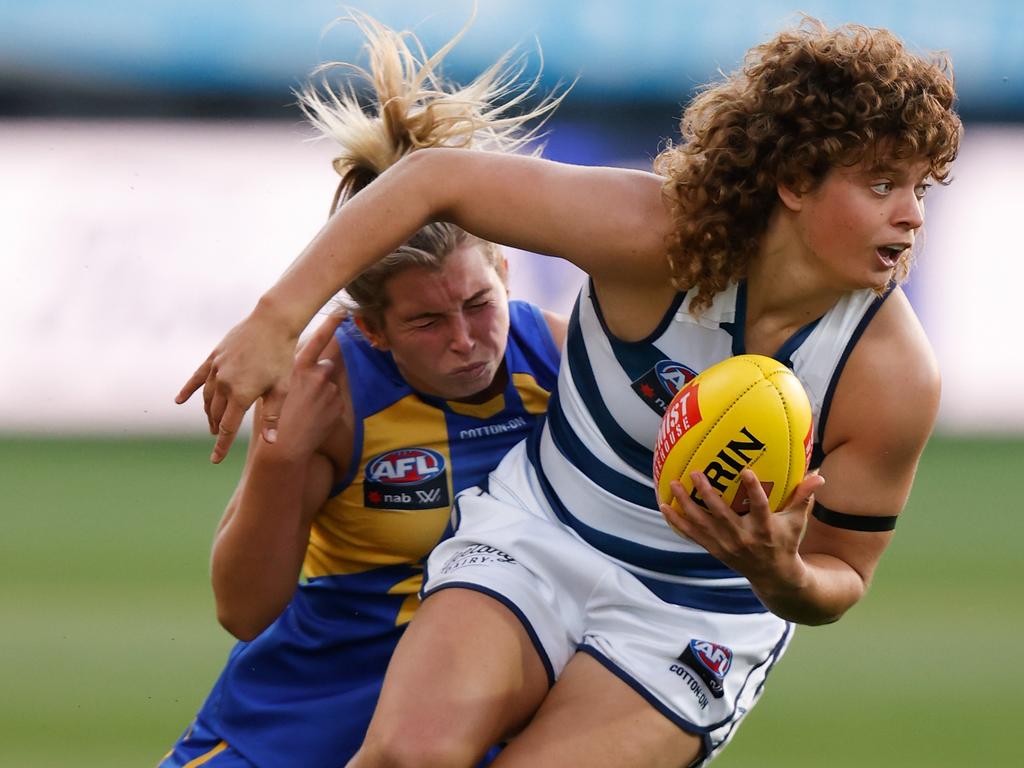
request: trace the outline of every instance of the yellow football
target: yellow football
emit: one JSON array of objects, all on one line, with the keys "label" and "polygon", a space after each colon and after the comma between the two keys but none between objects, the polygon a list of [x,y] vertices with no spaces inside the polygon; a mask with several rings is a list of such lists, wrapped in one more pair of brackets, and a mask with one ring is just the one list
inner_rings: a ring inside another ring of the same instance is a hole
[{"label": "yellow football", "polygon": [[806,392],[794,373],[783,364],[765,356],[748,354],[729,358],[705,370],[677,392],[667,409],[660,428],[654,455],[654,478],[659,502],[674,503],[669,483],[677,479],[696,502],[704,507],[689,475],[695,471],[703,472],[713,487],[734,511],[744,515],[750,508],[745,494],[738,494],[740,470],[746,468],[753,470],[762,484],[773,512],[782,507],[806,473],[812,444],[812,412]]}]

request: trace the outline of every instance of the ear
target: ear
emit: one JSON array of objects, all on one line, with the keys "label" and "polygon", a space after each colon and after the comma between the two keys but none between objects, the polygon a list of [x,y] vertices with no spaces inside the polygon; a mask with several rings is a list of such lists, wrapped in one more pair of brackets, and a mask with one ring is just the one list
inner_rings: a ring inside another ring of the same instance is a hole
[{"label": "ear", "polygon": [[389,348],[385,334],[377,328],[377,324],[360,315],[355,315],[353,318],[354,322],[360,331],[373,347],[386,352]]},{"label": "ear", "polygon": [[782,204],[789,210],[793,212],[799,212],[803,206],[804,193],[793,186],[780,183],[777,186],[777,193]]}]

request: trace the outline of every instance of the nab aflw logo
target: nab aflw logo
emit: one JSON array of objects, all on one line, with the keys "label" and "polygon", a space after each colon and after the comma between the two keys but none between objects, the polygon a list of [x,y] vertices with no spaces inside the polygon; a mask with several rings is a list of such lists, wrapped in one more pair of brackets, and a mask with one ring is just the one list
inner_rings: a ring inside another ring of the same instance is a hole
[{"label": "nab aflw logo", "polygon": [[390,451],[379,455],[370,460],[366,466],[364,485],[364,503],[367,507],[399,509],[426,509],[450,505],[445,459],[440,453],[426,448],[414,447]]}]

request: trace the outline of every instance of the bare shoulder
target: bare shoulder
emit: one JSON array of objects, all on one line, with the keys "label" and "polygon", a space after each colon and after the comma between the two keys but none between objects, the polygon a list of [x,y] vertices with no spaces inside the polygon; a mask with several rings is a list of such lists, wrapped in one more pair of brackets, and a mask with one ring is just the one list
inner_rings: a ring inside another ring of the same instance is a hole
[{"label": "bare shoulder", "polygon": [[333,378],[342,396],[342,412],[334,428],[320,447],[319,452],[330,459],[337,472],[342,473],[351,460],[354,447],[355,425],[355,416],[347,368],[338,342],[336,337],[329,342],[320,359],[329,359],[333,364]]},{"label": "bare shoulder", "polygon": [[829,420],[825,450],[854,438],[860,443],[875,443],[879,450],[918,454],[931,432],[938,411],[940,392],[940,373],[934,353],[922,327],[905,294],[898,287],[886,300],[854,349],[838,383]]},{"label": "bare shoulder", "polygon": [[563,348],[567,332],[568,322],[568,318],[564,315],[552,312],[548,310],[542,309],[541,312],[546,322],[555,343],[559,350]]}]

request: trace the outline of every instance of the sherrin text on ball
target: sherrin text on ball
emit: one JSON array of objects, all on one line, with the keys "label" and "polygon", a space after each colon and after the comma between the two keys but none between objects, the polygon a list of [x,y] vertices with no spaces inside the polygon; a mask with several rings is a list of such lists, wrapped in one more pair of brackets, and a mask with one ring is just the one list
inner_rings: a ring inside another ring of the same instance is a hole
[{"label": "sherrin text on ball", "polygon": [[740,471],[747,467],[756,473],[774,512],[782,507],[806,473],[812,445],[812,411],[806,392],[794,373],[782,363],[761,355],[746,354],[729,358],[705,370],[677,392],[667,409],[660,428],[654,455],[654,479],[659,502],[674,504],[669,482],[677,480],[697,503],[704,506],[694,488],[690,473],[700,471],[707,477],[711,485],[738,514],[746,514],[750,502],[743,493],[738,495]]}]

